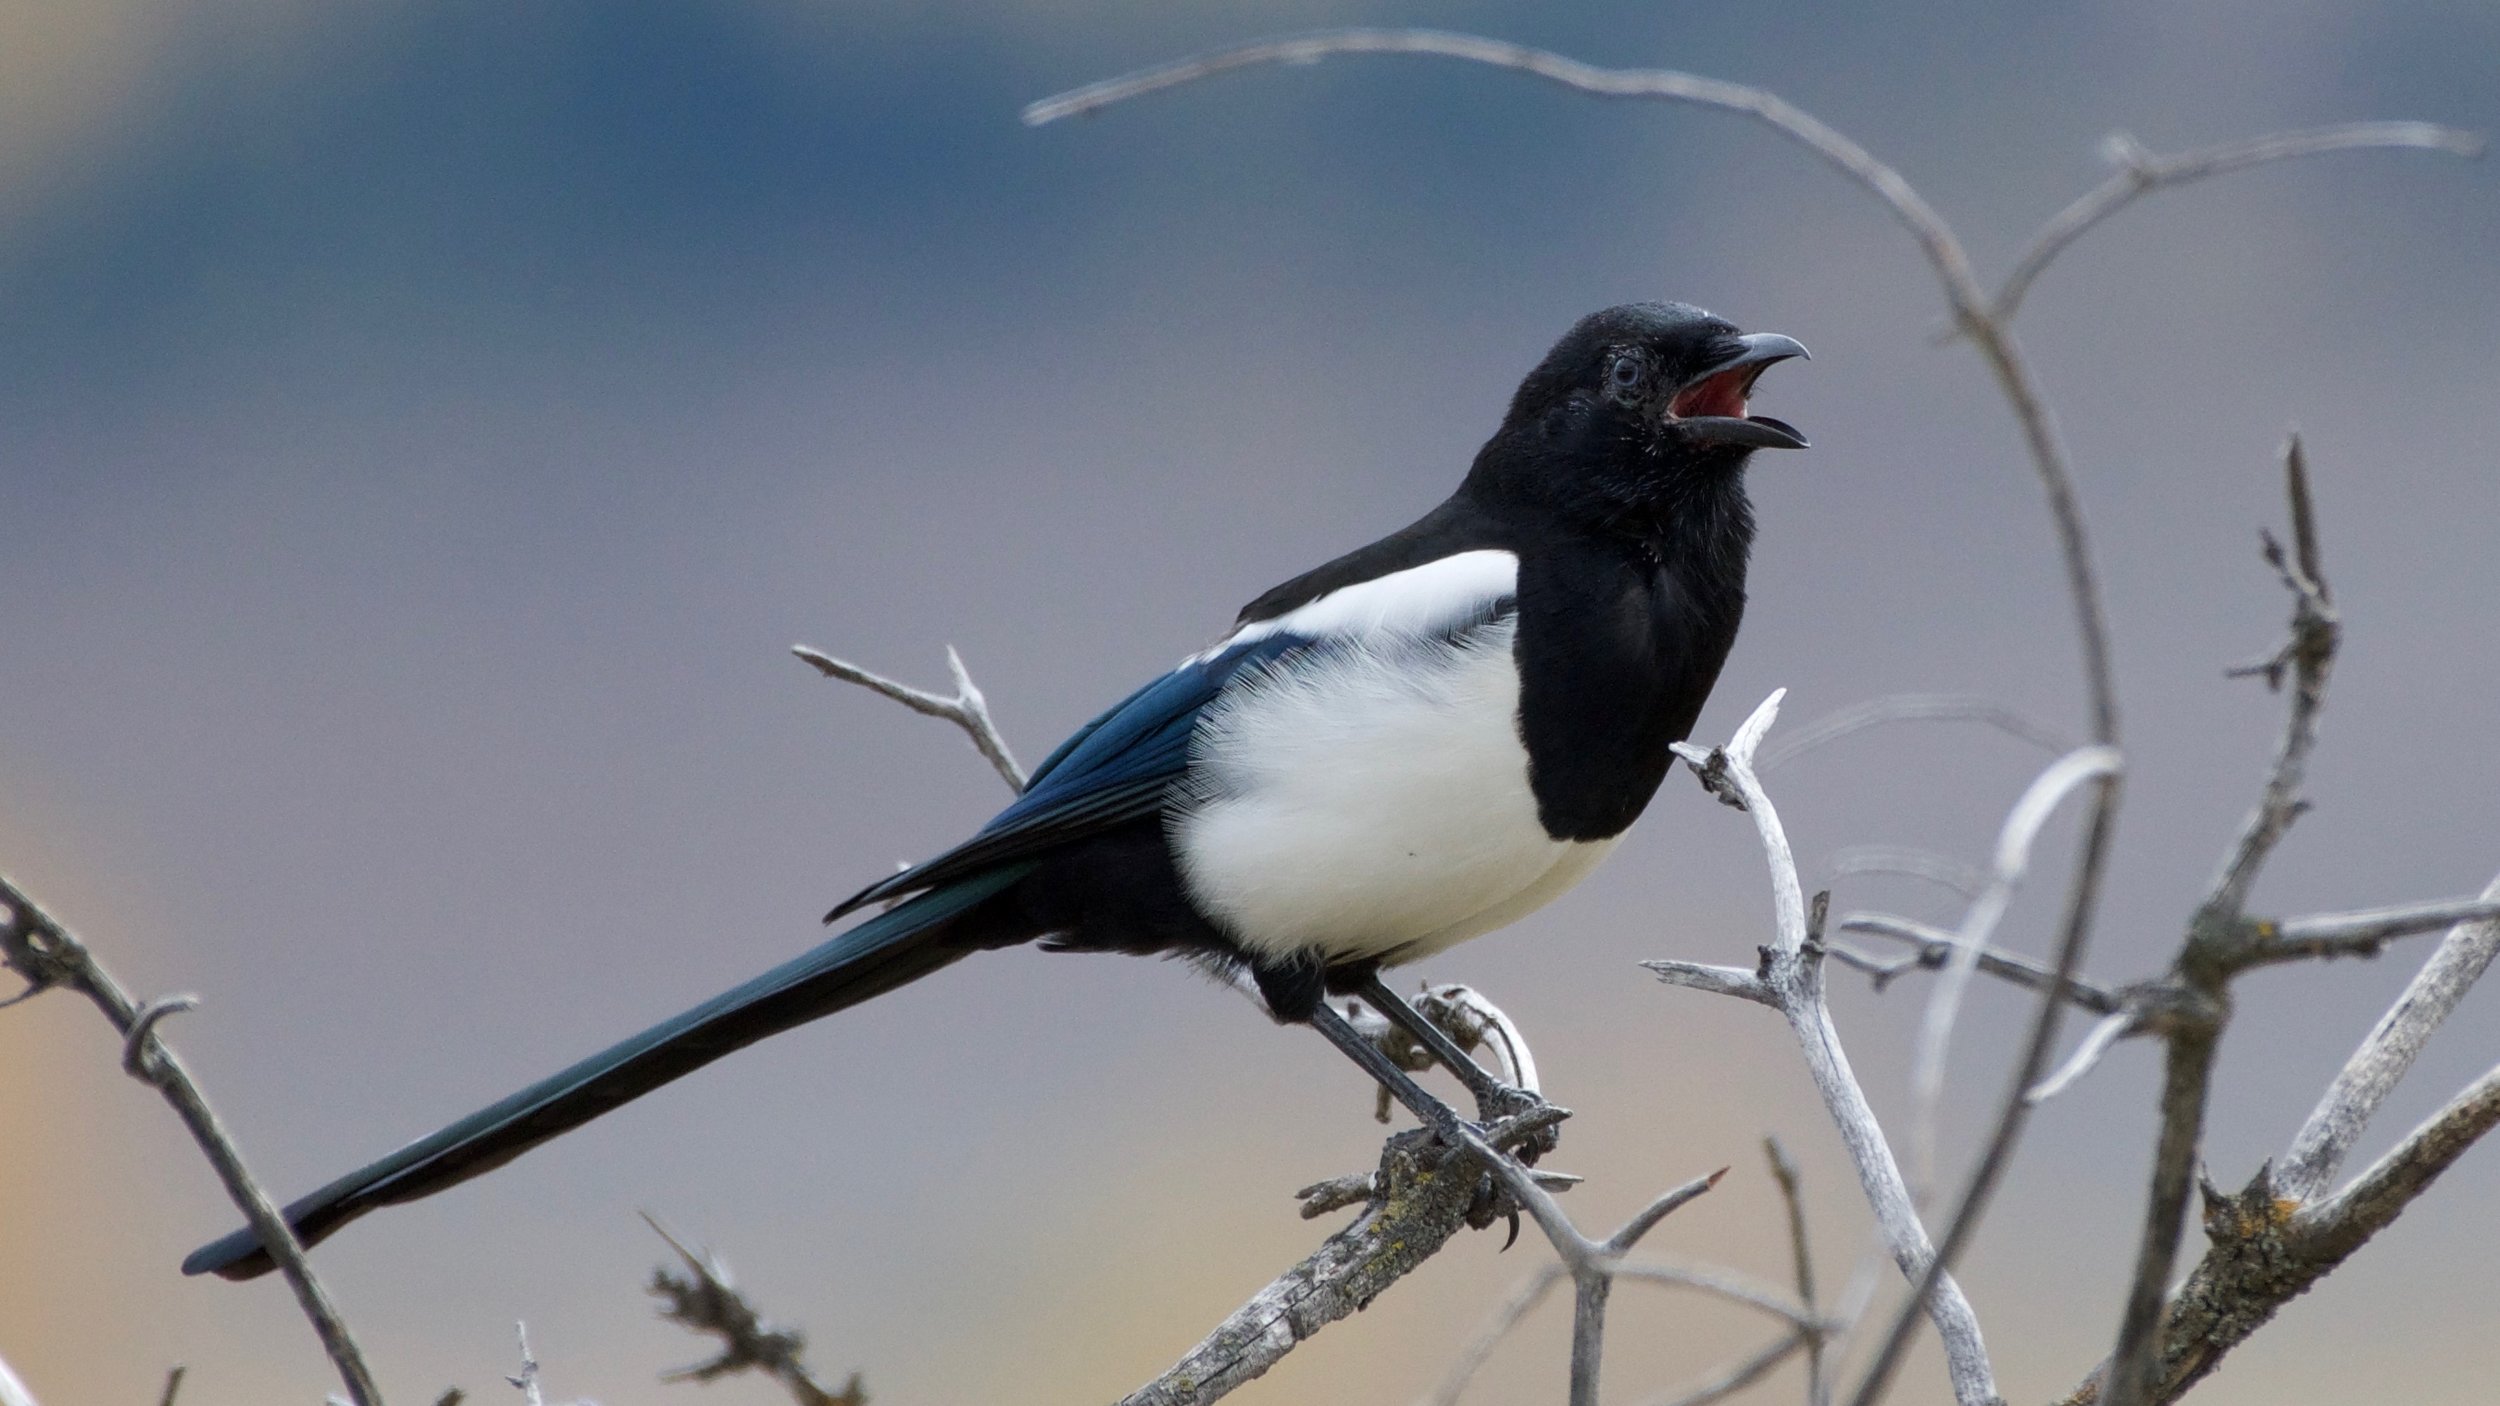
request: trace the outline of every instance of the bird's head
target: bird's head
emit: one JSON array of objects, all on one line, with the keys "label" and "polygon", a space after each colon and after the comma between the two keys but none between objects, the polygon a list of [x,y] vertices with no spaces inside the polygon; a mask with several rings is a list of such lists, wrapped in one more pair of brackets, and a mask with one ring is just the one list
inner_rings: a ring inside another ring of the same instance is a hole
[{"label": "bird's head", "polygon": [[1584,502],[1614,513],[1662,508],[1691,491],[1731,482],[1755,449],[1804,449],[1807,440],[1787,422],[1748,413],[1753,386],[1769,365],[1808,354],[1800,342],[1775,333],[1744,334],[1730,322],[1687,304],[1652,302],[1616,306],[1581,319],[1522,383],[1504,423],[1477,466],[1511,490],[1550,500]]}]

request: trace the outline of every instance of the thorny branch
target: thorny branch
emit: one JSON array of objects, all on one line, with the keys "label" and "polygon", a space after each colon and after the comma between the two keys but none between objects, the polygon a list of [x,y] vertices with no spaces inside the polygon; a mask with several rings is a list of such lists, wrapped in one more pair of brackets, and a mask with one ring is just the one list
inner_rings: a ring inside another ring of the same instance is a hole
[{"label": "thorny branch", "polygon": [[0,961],[28,982],[27,994],[59,986],[84,994],[124,1037],[124,1070],[158,1090],[179,1116],[283,1274],[356,1406],[378,1406],[380,1395],[357,1342],[306,1259],[304,1251],[275,1202],[250,1173],[234,1141],[177,1055],[154,1028],[165,1016],[196,1006],[195,997],[178,996],[138,1005],[87,946],[5,876],[0,876],[0,902],[8,911],[0,930]]},{"label": "thorny branch", "polygon": [[676,1252],[686,1271],[679,1275],[664,1265],[654,1268],[648,1291],[662,1302],[660,1316],[694,1332],[719,1338],[722,1347],[707,1361],[662,1374],[662,1381],[706,1383],[748,1371],[758,1371],[780,1384],[798,1406],[868,1406],[862,1375],[854,1371],[839,1392],[824,1387],[804,1364],[805,1338],[800,1331],[770,1325],[733,1285],[728,1266],[708,1251],[697,1254],[646,1213],[643,1219]]}]

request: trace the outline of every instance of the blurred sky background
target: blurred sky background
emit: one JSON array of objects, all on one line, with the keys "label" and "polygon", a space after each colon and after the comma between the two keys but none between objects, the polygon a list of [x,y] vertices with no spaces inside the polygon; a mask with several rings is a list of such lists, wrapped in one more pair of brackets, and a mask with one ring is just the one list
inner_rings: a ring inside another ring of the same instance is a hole
[{"label": "blurred sky background", "polygon": [[[2094,181],[2113,128],[2161,148],[2383,116],[2500,130],[2500,10],[2485,0],[2119,0],[2070,6],[1375,3],[359,3],[0,0],[0,864],[84,932],[138,992],[202,995],[169,1029],[275,1190],[288,1197],[810,944],[831,901],[976,826],[1004,792],[953,731],[817,677],[786,653],[799,640],[931,685],[957,644],[1027,761],[1279,580],[1407,521],[1450,490],[1520,375],[1580,313],[1629,298],[1681,297],[1811,345],[1759,397],[1817,445],[1758,465],[1753,612],[1701,732],[1718,740],[1774,685],[1791,688],[1785,727],[1897,691],[1985,693],[2080,732],[2076,655],[2038,491],[1971,351],[1932,343],[1940,299],[1890,217],[1775,136],[1723,115],[1602,103],[1440,60],[1360,59],[1238,76],[1040,132],[1015,121],[1033,97],[1219,42],[1328,23],[1426,23],[1769,85],[1894,160],[1998,270],[2039,220]],[[663,1254],[636,1208],[723,1252],[761,1302],[886,1403],[1104,1401],[1147,1378],[1319,1237],[1288,1193],[1372,1163],[1371,1091],[1338,1054],[1174,966],[1009,952],[718,1064],[453,1194],[361,1221],[318,1255],[394,1400],[499,1399],[526,1318],[554,1400],[774,1402],[766,1384],[658,1385],[703,1346],[653,1319],[640,1283]],[[2243,174],[2141,205],[2076,249],[2036,290],[2021,324],[2075,450],[2116,628],[2132,773],[2093,973],[2117,981],[2157,969],[2256,789],[2280,703],[2221,668],[2274,647],[2288,609],[2255,537],[2282,518],[2275,447],[2305,429],[2347,643],[2306,819],[2259,892],[2276,914],[2475,892],[2499,866],[2500,170],[2422,154],[2353,154]],[[1649,1243],[1781,1279],[1788,1255],[1756,1140],[1777,1132],[1805,1162],[1827,1282],[1865,1248],[1866,1216],[1782,1027],[1764,1011],[1656,986],[1632,964],[1652,955],[1743,963],[1767,931],[1767,891],[1749,826],[1676,778],[1609,867],[1563,904],[1412,974],[1480,985],[1522,1021],[1572,1122],[1556,1164],[1593,1177],[1569,1204],[1594,1229],[1696,1173],[1736,1170]],[[55,995],[0,1014],[0,1350],[48,1406],[151,1401],[170,1363],[190,1363],[185,1404],[312,1402],[337,1385],[280,1282],[183,1281],[176,1261],[236,1220],[210,1172],[83,1002]],[[2200,1402],[2485,1402],[2499,1370],[2500,1149],[2480,1149],[2403,1222],[2233,1358]],[[2012,1400],[2062,1393],[2113,1332],[2148,1152],[2156,1051],[2134,1044],[2040,1116],[1966,1275]],[[1769,776],[1811,880],[1848,844],[1917,844],[1976,860],[2044,754],[1994,733],[1931,725],[1856,737]],[[2275,1152],[2411,967],[2406,957],[2252,976],[2220,1068],[2210,1167],[2233,1187]],[[1237,1398],[1265,1404],[1411,1400],[1545,1248],[1472,1236]],[[1662,1390],[1775,1331],[1728,1308],[1633,1287],[1616,1298],[1609,1399]],[[1958,1157],[1998,1098],[2028,1001],[1984,989],[1963,1029],[1948,1136]],[[1919,982],[1877,997],[1836,973],[1841,1018],[1877,1103],[1899,1119]],[[2500,1054],[2490,991],[2436,1042],[2363,1153],[2375,1152]],[[1472,1401],[1558,1398],[1566,1315],[1550,1308],[1497,1357]],[[1838,902],[1949,916],[1948,894],[1853,878]],[[2059,877],[2029,891],[2004,937],[2040,951],[2058,903]],[[1942,1398],[1929,1354],[1897,1399]]]}]

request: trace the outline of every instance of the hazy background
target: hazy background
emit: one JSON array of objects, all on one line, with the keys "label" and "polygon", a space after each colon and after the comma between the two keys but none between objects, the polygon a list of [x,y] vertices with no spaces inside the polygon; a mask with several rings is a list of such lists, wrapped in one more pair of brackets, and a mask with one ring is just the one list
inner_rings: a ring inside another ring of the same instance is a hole
[{"label": "hazy background", "polygon": [[[1325,22],[1430,23],[1770,85],[1899,164],[1999,269],[2038,220],[2100,176],[2098,141],[2122,125],[2159,149],[2350,118],[2414,117],[2500,130],[2500,13],[2486,1],[2009,5],[800,3],[433,5],[4,0],[0,56],[0,863],[84,932],[138,991],[204,997],[169,1028],[275,1189],[289,1196],[805,946],[832,899],[977,825],[1004,793],[953,731],[817,677],[785,653],[798,640],[934,685],[956,643],[1027,761],[1278,580],[1406,521],[1448,492],[1520,375],[1578,314],[1625,299],[1676,296],[1812,345],[1761,397],[1818,447],[1760,464],[1753,613],[1701,732],[1719,739],[1774,685],[1790,687],[1789,726],[1888,691],[1984,692],[2078,729],[2075,654],[2038,492],[1970,351],[1930,344],[1939,299],[1889,217],[1782,141],[1727,116],[1592,102],[1494,71],[1382,58],[1240,76],[1038,133],[1014,120],[1030,98],[1209,44]],[[1169,965],[1019,952],[992,956],[714,1067],[454,1194],[360,1222],[319,1257],[394,1400],[501,1399],[514,1319],[528,1319],[552,1400],[693,1401],[653,1375],[703,1348],[650,1316],[643,1207],[725,1254],[760,1300],[887,1403],[1101,1401],[1147,1378],[1325,1231],[1294,1218],[1291,1189],[1372,1163],[1371,1091],[1335,1052]],[[2092,238],[2040,285],[2022,324],[2074,448],[2114,614],[2133,773],[2093,973],[2122,980],[2157,968],[2254,791],[2280,705],[2221,667],[2273,647],[2287,607],[2254,542],[2282,514],[2272,456],[2288,425],[2307,430],[2347,645],[2307,819],[2260,891],[2273,913],[2473,892],[2499,866],[2500,190],[2493,166],[2408,154],[2335,156],[2160,197]],[[1523,1021],[1572,1123],[1558,1164],[1593,1176],[1569,1201],[1591,1227],[1721,1164],[1736,1171],[1651,1243],[1779,1278],[1787,1253],[1755,1140],[1777,1131],[1806,1163],[1827,1280],[1845,1277],[1867,1219],[1782,1028],[1762,1010],[1655,986],[1636,959],[1747,960],[1769,911],[1751,829],[1677,778],[1611,865],[1565,903],[1416,973],[1481,985]],[[310,1402],[337,1385],[281,1284],[181,1280],[180,1255],[236,1221],[208,1170],[84,1004],[58,995],[0,1014],[0,1350],[49,1406],[151,1401],[169,1363],[190,1363],[185,1403]],[[2134,1044],[2039,1119],[1966,1277],[2013,1400],[2062,1393],[2112,1333],[2149,1146],[2154,1050]],[[2211,1403],[2489,1400],[2500,1151],[2484,1150],[2203,1389]],[[1770,777],[1810,872],[1855,842],[1919,843],[1975,859],[2043,755],[1993,733],[1927,726],[1852,739]],[[2252,977],[2223,1062],[2209,1153],[2228,1186],[2276,1151],[2411,965],[2404,958]],[[1409,1400],[1544,1249],[1472,1236],[1241,1396],[1256,1403]],[[1634,1287],[1615,1311],[1611,1400],[1661,1389],[1774,1331],[1730,1309]],[[1843,1023],[1879,1105],[1898,1113],[1919,983],[1879,1000],[1837,976]],[[2429,1052],[2367,1156],[2500,1054],[2488,991]],[[1963,1031],[1955,1147],[1994,1106],[2027,1003],[1986,990]],[[1563,1314],[1551,1309],[1498,1358],[1472,1400],[1551,1400],[1561,1391]],[[1854,879],[1839,901],[1944,916],[1947,896]],[[2005,936],[2037,951],[2057,905],[2055,879],[2029,893]],[[1942,1395],[1930,1357],[1900,1399]],[[746,1381],[700,1399],[774,1402]]]}]

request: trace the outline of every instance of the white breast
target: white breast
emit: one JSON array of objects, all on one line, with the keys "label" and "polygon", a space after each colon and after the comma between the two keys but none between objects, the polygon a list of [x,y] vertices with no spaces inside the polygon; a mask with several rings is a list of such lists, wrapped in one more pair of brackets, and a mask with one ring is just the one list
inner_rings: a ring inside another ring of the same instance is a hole
[{"label": "white breast", "polygon": [[[1275,957],[1311,952],[1327,961],[1412,961],[1522,917],[1571,887],[1613,844],[1554,841],[1540,824],[1517,726],[1518,680],[1512,652],[1517,617],[1510,615],[1447,640],[1392,629],[1321,642],[1275,668],[1238,678],[1203,717],[1193,738],[1189,801],[1175,811],[1172,834],[1182,873],[1197,905],[1249,951]],[[1468,554],[1516,569],[1508,553]],[[1387,594],[1419,615],[1413,591]],[[1480,576],[1484,563],[1452,558]]]}]

